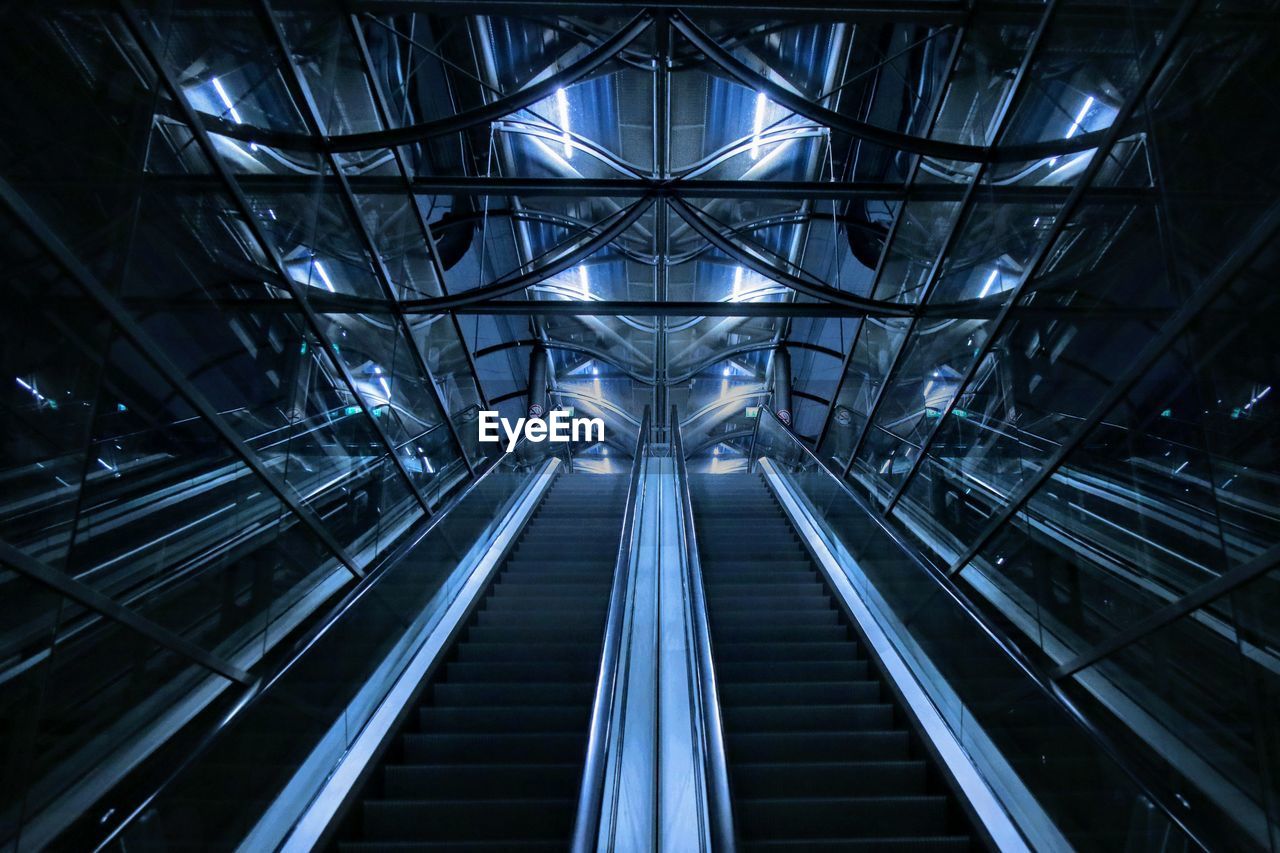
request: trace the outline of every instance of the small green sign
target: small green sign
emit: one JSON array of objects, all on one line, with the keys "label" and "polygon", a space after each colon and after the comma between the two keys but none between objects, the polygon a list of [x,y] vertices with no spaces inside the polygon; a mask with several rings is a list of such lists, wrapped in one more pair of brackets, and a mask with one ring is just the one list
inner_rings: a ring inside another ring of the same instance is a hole
[{"label": "small green sign", "polygon": [[745,409],[745,418],[752,419],[757,418],[759,413],[759,406],[747,406]]}]

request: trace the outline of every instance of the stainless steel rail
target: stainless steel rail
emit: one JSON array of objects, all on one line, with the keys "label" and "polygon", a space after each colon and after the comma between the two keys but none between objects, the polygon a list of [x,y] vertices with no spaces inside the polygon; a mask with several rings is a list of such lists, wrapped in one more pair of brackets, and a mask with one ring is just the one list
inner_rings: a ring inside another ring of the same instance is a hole
[{"label": "stainless steel rail", "polygon": [[527,443],[523,438],[513,449],[498,456],[463,488],[456,493],[415,531],[407,534],[394,544],[367,569],[364,576],[326,616],[299,641],[297,650],[272,672],[253,679],[231,705],[231,710],[217,719],[199,739],[183,761],[150,790],[118,823],[103,823],[101,837],[92,842],[94,850],[103,850],[118,840],[149,806],[180,778],[184,771],[214,749],[220,735],[238,721],[256,705],[274,684],[282,680],[335,626],[348,611],[377,585],[387,570],[396,564],[442,523],[450,519],[452,511],[461,504],[495,471],[500,469],[505,458],[518,459]]},{"label": "stainless steel rail", "polygon": [[1023,651],[974,604],[952,578],[925,559],[835,472],[787,428],[767,406],[762,404],[759,419],[770,417],[812,463],[813,468],[826,474],[850,500],[883,532],[901,549],[903,555],[923,571],[979,628],[1014,664],[1027,678],[1035,690],[1060,709],[1130,780],[1139,792],[1196,847],[1203,850],[1211,849],[1201,836],[1169,804],[1173,797],[1163,791],[1163,787],[1149,780],[1146,773],[1120,751],[1118,746],[1082,712],[1050,675],[1045,673],[1025,655]]},{"label": "stainless steel rail", "polygon": [[641,479],[640,474],[649,439],[650,409],[646,405],[637,434],[620,537],[605,631],[601,661],[593,703],[586,754],[571,847],[574,853],[587,853],[596,850],[608,758],[607,751],[611,727],[625,604],[634,535],[634,518]]},{"label": "stainless steel rail", "polygon": [[672,451],[674,456],[678,495],[682,505],[682,533],[695,642],[693,649],[701,698],[700,716],[704,738],[704,755],[710,833],[712,849],[721,853],[735,853],[736,838],[724,745],[722,721],[706,606],[704,584],[696,542],[690,486],[686,467],[682,432],[674,405],[670,421],[672,425]]}]

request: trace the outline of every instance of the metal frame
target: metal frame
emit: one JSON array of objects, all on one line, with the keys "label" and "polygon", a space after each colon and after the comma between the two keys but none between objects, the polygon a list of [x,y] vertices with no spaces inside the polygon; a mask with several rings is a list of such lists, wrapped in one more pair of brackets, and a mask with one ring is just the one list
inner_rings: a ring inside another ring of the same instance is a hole
[{"label": "metal frame", "polygon": [[[400,331],[401,343],[410,352],[414,364],[419,369],[442,420],[447,425],[457,451],[472,477],[476,473],[435,379],[413,336],[413,331],[399,305],[391,275],[361,214],[341,163],[332,150],[326,150],[323,155],[338,184],[343,205],[376,278],[392,310],[392,314]],[[280,54],[283,65],[285,82],[312,136],[326,139],[327,133],[310,89],[298,67],[269,0],[257,0],[259,16],[272,44]],[[435,258],[434,245],[427,240],[429,254]],[[423,508],[430,512],[424,497]],[[396,448],[392,447],[389,453],[396,455]]]},{"label": "metal frame", "polygon": [[[402,180],[408,205],[414,215],[414,221],[421,233],[438,284],[443,295],[448,293],[446,274],[439,256],[434,234],[421,209],[415,202],[412,187],[411,171],[405,161],[403,149],[397,147],[392,149],[398,172]],[[372,95],[380,125],[385,128],[391,127],[390,110],[385,95],[374,71],[365,36],[358,14],[348,15],[348,21],[361,63],[361,67]],[[458,318],[454,315],[450,317],[481,401],[482,407],[489,408],[489,402],[479,376],[474,356],[467,342]],[[345,184],[347,192],[351,192],[348,175]]]},{"label": "metal frame", "polygon": [[358,390],[353,376],[321,325],[318,315],[310,308],[306,286],[294,281],[275,247],[262,231],[252,208],[236,180],[217,151],[203,125],[199,122],[184,93],[166,66],[161,54],[153,43],[131,0],[120,0],[125,23],[152,71],[177,105],[207,162],[219,179],[260,252],[268,259],[279,282],[285,286],[300,308],[307,327],[321,346],[333,368],[342,379],[353,399],[361,401],[363,414],[404,483],[409,493],[415,497],[425,514],[432,514],[430,504],[405,467],[395,445]]},{"label": "metal frame", "polygon": [[[918,303],[923,306],[928,303],[942,277],[942,270],[969,222],[969,217],[977,192],[988,173],[989,164],[983,162],[977,169],[968,184],[951,224],[929,268]],[[1022,59],[997,116],[991,138],[997,145],[1008,129],[1008,123],[1015,112],[1014,105],[1019,102],[1030,70],[1058,8],[1058,0],[1048,0],[1044,7],[1043,16],[1023,53]],[[885,373],[885,380],[878,388],[859,433],[852,447],[842,476],[846,476],[863,445],[895,376],[905,359],[920,319],[918,313],[910,319]],[[877,270],[876,284],[880,284],[880,275],[885,267],[882,263]],[[887,262],[888,245],[881,259]],[[918,174],[918,158],[912,178]]]},{"label": "metal frame", "polygon": [[299,501],[286,485],[278,481],[263,461],[234,430],[124,308],[47,226],[6,180],[0,179],[0,200],[71,279],[111,320],[118,331],[170,384],[181,398],[187,402],[241,460],[311,533],[317,537],[353,575],[361,578],[363,571],[335,539],[312,509]]},{"label": "metal frame", "polygon": [[47,565],[6,542],[0,540],[0,561],[31,580],[148,639],[161,648],[173,652],[207,670],[239,684],[249,686],[257,682],[253,676],[178,634],[146,618],[132,609],[119,604],[108,596],[63,572]]},{"label": "metal frame", "polygon": [[603,642],[603,649],[593,701],[586,754],[571,844],[573,853],[593,853],[597,845],[608,759],[608,753],[621,645],[625,603],[634,539],[635,514],[639,496],[636,490],[642,479],[640,475],[649,439],[650,411],[646,405],[638,431],[629,478],[627,499],[620,528],[620,536]]},{"label": "metal frame", "polygon": [[681,522],[681,537],[683,541],[690,611],[694,637],[693,653],[702,703],[699,709],[705,747],[706,780],[711,848],[716,853],[736,853],[736,843],[732,797],[729,782],[721,710],[705,593],[705,584],[700,562],[692,506],[691,490],[679,417],[674,405],[669,420],[671,427],[671,443],[675,464],[677,494],[682,505]]},{"label": "metal frame", "polygon": [[1035,278],[1072,216],[1083,200],[1096,176],[1108,159],[1115,144],[1125,136],[1125,125],[1164,72],[1180,41],[1180,37],[1198,5],[1198,0],[1185,0],[1166,32],[1158,50],[1132,92],[1120,108],[1093,156],[1033,254],[1018,281],[1009,291],[987,337],[957,385],[955,391],[927,436],[901,484],[884,507],[884,514],[890,513],[920,468],[930,448],[974,377],[1001,337],[1001,333],[1013,314],[1012,310]]},{"label": "metal frame", "polygon": [[830,477],[844,495],[890,538],[908,560],[929,577],[946,597],[955,603],[1031,682],[1035,690],[1061,709],[1098,747],[1107,757],[1114,761],[1166,818],[1199,848],[1206,851],[1211,849],[1198,832],[1186,823],[1172,805],[1174,795],[1166,790],[1161,780],[1150,778],[1148,771],[1131,760],[1109,735],[1096,726],[1057,683],[1059,679],[1052,674],[1044,672],[998,624],[989,619],[958,585],[954,577],[930,563],[867,502],[853,491],[845,479],[786,429],[767,406],[762,406],[761,421],[767,415],[778,423],[783,433],[792,436],[794,443],[815,468]]},{"label": "metal frame", "polygon": [[1280,233],[1280,205],[1275,205],[1261,219],[1239,247],[1182,306],[1176,315],[1148,345],[1133,359],[1128,368],[1110,387],[1107,393],[1079,423],[1072,434],[1034,474],[1019,484],[999,512],[993,514],[980,534],[948,570],[951,575],[958,572],[973,559],[1004,524],[1019,511],[1039,488],[1051,478],[1071,454],[1085,441],[1092,431],[1147,373],[1224,289],[1231,284]]}]

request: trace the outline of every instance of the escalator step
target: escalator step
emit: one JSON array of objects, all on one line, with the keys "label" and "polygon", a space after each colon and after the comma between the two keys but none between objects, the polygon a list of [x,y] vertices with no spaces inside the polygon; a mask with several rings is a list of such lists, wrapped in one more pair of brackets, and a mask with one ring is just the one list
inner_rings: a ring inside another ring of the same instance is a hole
[{"label": "escalator step", "polygon": [[537,762],[564,763],[582,760],[586,744],[586,731],[569,733],[555,732],[450,733],[403,734],[402,750],[405,760],[414,763],[428,763],[466,761],[477,764],[495,764]]},{"label": "escalator step", "polygon": [[421,795],[425,792],[461,798],[490,799],[537,797],[550,788],[569,791],[580,783],[582,772],[580,763],[535,763],[525,764],[509,763],[497,768],[464,763],[452,764],[408,764],[387,766],[384,772],[384,794],[389,799],[403,799]]},{"label": "escalator step", "polygon": [[576,801],[571,798],[550,799],[474,800],[369,800],[364,803],[363,825],[368,839],[415,840],[419,839],[505,841],[551,840],[565,838],[572,829]]},{"label": "escalator step", "polygon": [[740,796],[751,798],[815,797],[830,796],[844,797],[878,795],[889,796],[920,794],[925,792],[927,781],[927,769],[924,761],[910,760],[906,761],[800,762],[742,762],[735,765],[733,779],[735,789]]},{"label": "escalator step", "polygon": [[743,474],[692,477],[696,534],[703,573],[739,844],[742,850],[962,851],[970,848],[969,834],[952,825],[955,813],[948,796],[937,792],[926,761],[913,758],[913,737],[871,662],[861,657],[856,635],[788,519],[758,475]]},{"label": "escalator step", "polygon": [[737,731],[789,731],[850,730],[886,730],[894,725],[894,709],[891,704],[868,704],[814,705],[797,706],[787,705],[755,706],[738,706],[724,711],[725,721]]},{"label": "escalator step", "polygon": [[895,797],[754,798],[747,801],[748,806],[737,814],[743,831],[752,837],[823,838],[858,836],[935,836],[947,834],[947,801],[945,796],[903,796]]},{"label": "escalator step", "polygon": [[781,661],[723,662],[717,665],[717,672],[726,684],[735,684],[786,680],[794,683],[813,682],[834,682],[867,680],[870,674],[868,662],[864,661],[809,660],[805,661]]},{"label": "escalator step", "polygon": [[558,478],[497,572],[493,582],[401,733],[358,809],[353,811],[337,849],[354,853],[434,851],[503,851],[564,850],[572,830],[605,620],[617,551],[617,534],[582,537],[582,530],[617,530],[626,494],[624,477],[582,475]]},{"label": "escalator step", "polygon": [[734,760],[765,762],[792,760],[804,762],[813,761],[903,760],[909,757],[910,741],[907,731],[873,731],[761,732],[757,731],[731,732],[727,735],[728,752]]},{"label": "escalator step", "polygon": [[579,705],[526,706],[473,706],[463,707],[424,707],[419,709],[419,729],[432,732],[558,732],[582,732],[590,716]]}]

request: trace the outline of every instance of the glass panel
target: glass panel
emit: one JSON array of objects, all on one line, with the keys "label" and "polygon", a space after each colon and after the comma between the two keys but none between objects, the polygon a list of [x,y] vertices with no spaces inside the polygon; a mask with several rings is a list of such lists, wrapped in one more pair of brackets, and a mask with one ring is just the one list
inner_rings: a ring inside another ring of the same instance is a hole
[{"label": "glass panel", "polygon": [[[461,590],[503,519],[525,494],[546,458],[539,453],[527,464],[518,462],[519,453],[509,454],[435,526],[376,577],[330,626],[261,694],[252,701],[147,809],[142,818],[129,824],[121,844],[129,849],[164,849],[197,841],[204,844],[274,847],[354,741],[396,679]],[[245,809],[245,802],[259,803],[263,808]]]}]

